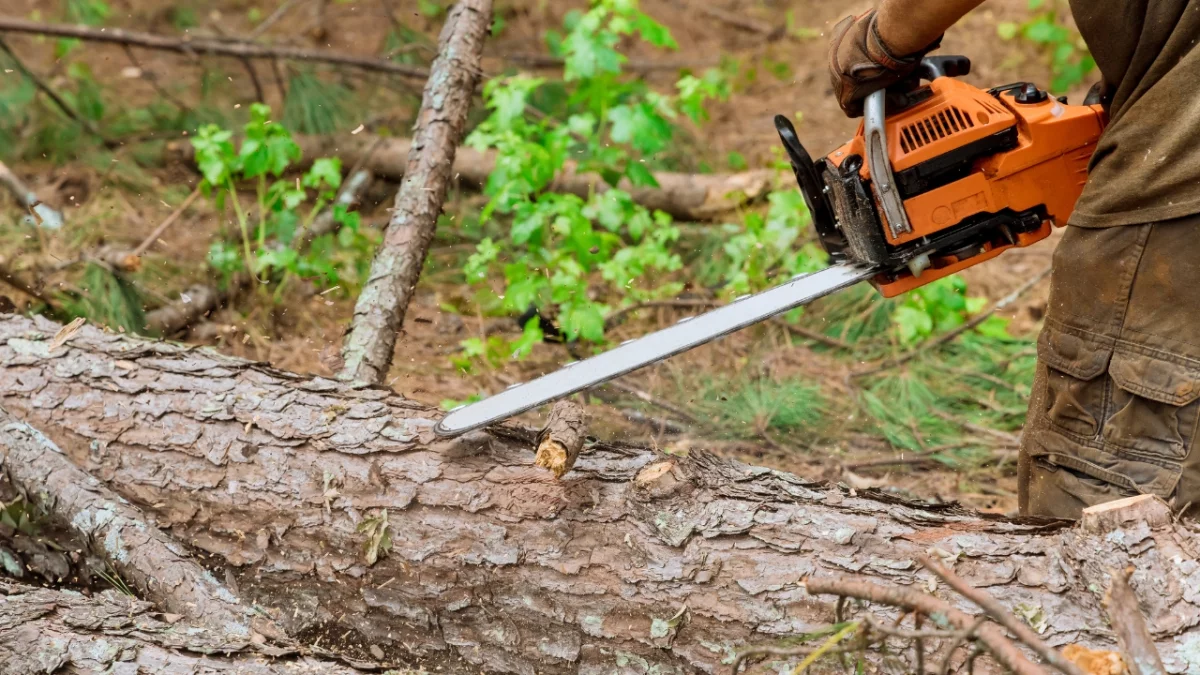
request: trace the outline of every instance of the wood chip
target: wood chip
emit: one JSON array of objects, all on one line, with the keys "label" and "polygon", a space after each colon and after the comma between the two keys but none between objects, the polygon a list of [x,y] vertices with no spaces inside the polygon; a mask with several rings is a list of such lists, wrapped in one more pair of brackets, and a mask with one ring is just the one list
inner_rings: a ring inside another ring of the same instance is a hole
[{"label": "wood chip", "polygon": [[54,336],[47,350],[51,352],[62,346],[82,328],[88,319],[82,317],[78,317],[58,330]]}]

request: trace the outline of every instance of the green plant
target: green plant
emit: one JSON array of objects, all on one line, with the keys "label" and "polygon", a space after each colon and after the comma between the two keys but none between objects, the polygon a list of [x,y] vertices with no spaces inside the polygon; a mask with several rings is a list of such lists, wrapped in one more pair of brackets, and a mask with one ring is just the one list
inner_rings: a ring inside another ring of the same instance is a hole
[{"label": "green plant", "polygon": [[812,382],[790,379],[755,378],[751,380],[716,377],[706,377],[698,381],[683,380],[679,383],[681,394],[688,393],[689,407],[695,410],[698,417],[719,436],[757,438],[765,431],[773,431],[789,435],[813,437],[828,409],[819,387]]},{"label": "green plant", "polygon": [[[315,238],[306,251],[300,243],[318,215],[329,206],[342,179],[340,159],[324,158],[315,160],[308,171],[291,181],[280,177],[301,158],[301,152],[287,127],[271,121],[269,106],[253,104],[250,121],[244,127],[241,148],[234,148],[233,132],[214,125],[203,126],[192,139],[197,164],[203,177],[202,190],[216,201],[218,209],[231,208],[238,227],[236,243],[221,238],[212,244],[207,260],[212,268],[220,273],[224,284],[241,268],[262,282],[275,282],[277,300],[290,279],[298,277],[314,280],[319,286],[331,287],[343,284],[348,272],[353,280],[362,277],[372,243],[360,226],[359,216],[340,204],[332,205],[331,214],[340,227],[336,234],[323,234]],[[249,208],[243,207],[237,186],[239,182],[254,186],[255,201]]]},{"label": "green plant", "polygon": [[71,317],[85,317],[98,325],[133,333],[144,332],[145,322],[142,297],[134,285],[124,276],[96,263],[88,263],[84,272],[80,296],[68,299],[64,304],[64,308]]},{"label": "green plant", "polygon": [[[551,51],[564,59],[565,91],[543,79],[520,76],[494,79],[485,85],[484,96],[490,114],[467,139],[470,146],[496,151],[496,164],[485,190],[490,199],[482,219],[512,218],[507,238],[486,237],[463,269],[469,282],[482,284],[496,271],[504,277],[503,291],[482,299],[486,312],[520,314],[533,305],[556,315],[566,339],[600,342],[604,335],[604,318],[614,304],[634,302],[678,293],[682,285],[665,277],[682,266],[679,256],[670,249],[680,234],[668,214],[647,210],[617,186],[623,178],[635,186],[656,186],[652,159],[670,146],[680,114],[699,122],[705,118],[704,101],[728,95],[728,86],[717,71],[680,79],[675,97],[658,94],[639,80],[624,78],[620,67],[627,59],[615,48],[622,38],[635,35],[661,49],[676,47],[667,29],[639,10],[635,0],[596,0],[588,11],[568,14],[565,35],[552,32],[546,35]],[[553,193],[546,189],[567,167],[570,159],[576,172],[597,174],[610,187],[583,197]],[[535,101],[547,92],[557,105],[550,112],[530,113]],[[471,342],[467,348],[478,356],[488,350]]]},{"label": "green plant", "polygon": [[1068,24],[1069,11],[1060,0],[1028,0],[1028,9],[1035,14],[1023,23],[1003,22],[997,25],[998,34],[1006,41],[1018,37],[1040,46],[1048,55],[1053,78],[1049,88],[1055,93],[1062,94],[1082,83],[1095,68],[1096,63],[1076,29]]}]

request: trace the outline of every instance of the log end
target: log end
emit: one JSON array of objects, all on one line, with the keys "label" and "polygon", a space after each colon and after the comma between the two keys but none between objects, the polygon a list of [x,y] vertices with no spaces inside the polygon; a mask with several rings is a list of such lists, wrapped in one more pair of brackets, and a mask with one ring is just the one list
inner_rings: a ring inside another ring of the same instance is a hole
[{"label": "log end", "polygon": [[1088,507],[1083,510],[1080,525],[1084,531],[1096,534],[1105,534],[1128,524],[1144,522],[1151,527],[1163,526],[1172,523],[1172,515],[1170,507],[1160,498],[1154,495],[1139,495]]}]

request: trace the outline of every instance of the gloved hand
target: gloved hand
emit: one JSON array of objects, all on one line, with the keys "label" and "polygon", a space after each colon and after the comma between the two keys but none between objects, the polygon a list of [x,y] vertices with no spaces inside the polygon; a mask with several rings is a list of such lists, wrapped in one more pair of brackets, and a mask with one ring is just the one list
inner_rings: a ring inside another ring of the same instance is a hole
[{"label": "gloved hand", "polygon": [[863,113],[863,100],[870,94],[902,80],[912,73],[926,54],[940,45],[940,37],[927,47],[913,54],[896,56],[887,46],[880,37],[876,21],[877,12],[873,10],[858,17],[846,17],[834,27],[830,44],[829,62],[832,87],[842,109],[850,117],[860,117]]}]

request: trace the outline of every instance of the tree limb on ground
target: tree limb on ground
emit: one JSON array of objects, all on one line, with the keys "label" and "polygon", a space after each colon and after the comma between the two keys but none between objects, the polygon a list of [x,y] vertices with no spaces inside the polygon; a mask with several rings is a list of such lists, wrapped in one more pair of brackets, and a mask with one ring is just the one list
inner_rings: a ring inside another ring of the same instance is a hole
[{"label": "tree limb on ground", "polygon": [[[59,327],[43,318],[0,318],[0,405],[48,435],[77,464],[216,563],[230,566],[241,598],[267,609],[288,633],[349,657],[370,658],[372,644],[385,656],[373,660],[463,670],[465,660],[488,672],[605,673],[624,667],[665,672],[725,672],[727,660],[744,646],[775,643],[834,621],[833,600],[809,595],[802,580],[853,573],[881,585],[925,588],[934,577],[914,561],[932,549],[955,558],[954,572],[1042,630],[1039,637],[1056,649],[1073,642],[1092,648],[1113,648],[1096,589],[1108,587],[1108,570],[1130,566],[1150,632],[1169,672],[1186,672],[1200,651],[1200,538],[1186,521],[1153,528],[1134,521],[1102,535],[1059,523],[1011,521],[945,504],[915,505],[876,490],[853,491],[727,460],[694,447],[686,457],[669,457],[638,446],[596,442],[560,480],[533,465],[536,433],[510,424],[448,440],[432,434],[440,413],[387,390],[289,374],[217,352],[131,338],[84,326],[60,349],[45,349]],[[366,551],[373,545],[380,559],[367,566]],[[687,623],[670,623],[686,605]],[[970,601],[954,599],[956,609],[970,611]]]},{"label": "tree limb on ground", "polygon": [[361,671],[330,661],[289,655],[276,650],[156,611],[154,606],[111,590],[90,598],[73,592],[28,586],[0,581],[0,675],[61,672],[84,673],[206,673],[217,675],[355,675]]},{"label": "tree limb on ground", "polygon": [[[135,588],[167,610],[190,618],[233,637],[251,640],[254,613],[189,556],[184,548],[148,523],[144,515],[76,466],[45,436],[0,408],[0,467],[10,482],[46,513],[84,535],[93,553],[107,561],[120,576],[132,583]],[[274,637],[283,637],[269,620],[259,619],[259,628]]]},{"label": "tree limb on ground", "polygon": [[[693,174],[661,172],[655,174],[659,187],[636,187],[623,180],[618,186],[629,193],[634,201],[652,210],[661,210],[680,220],[705,221],[718,219],[762,198],[775,187],[782,175],[768,168],[731,174]],[[356,163],[370,153],[363,166],[383,178],[400,181],[406,172],[412,141],[405,138],[382,138],[360,132],[356,135],[296,138],[307,163],[319,157],[338,156],[348,165]],[[454,179],[476,188],[484,187],[494,167],[494,153],[481,151],[468,147],[459,147],[455,155],[452,175]],[[595,192],[604,192],[610,188],[597,174],[577,174],[575,164],[567,161],[567,170],[556,179],[550,190],[575,195],[585,199]],[[168,145],[168,158],[193,164],[194,151],[189,142],[178,142]]]},{"label": "tree limb on ground", "polygon": [[397,63],[392,61],[321,50],[284,46],[272,46],[251,42],[192,37],[177,38],[112,27],[95,28],[83,25],[46,23],[13,17],[0,16],[0,33],[20,33],[77,39],[87,41],[135,46],[148,49],[174,52],[191,56],[200,54],[230,57],[240,59],[277,59],[323,63],[351,67],[367,71],[388,73],[425,81],[430,72],[419,67]]},{"label": "tree limb on ground", "polygon": [[432,66],[417,118],[417,130],[391,216],[366,281],[358,297],[353,317],[342,346],[343,367],[338,378],[376,384],[384,380],[391,365],[395,345],[432,241],[450,183],[457,148],[463,137],[474,93],[481,76],[480,62],[484,43],[491,26],[492,0],[461,0],[449,11],[439,39],[439,53]]}]

